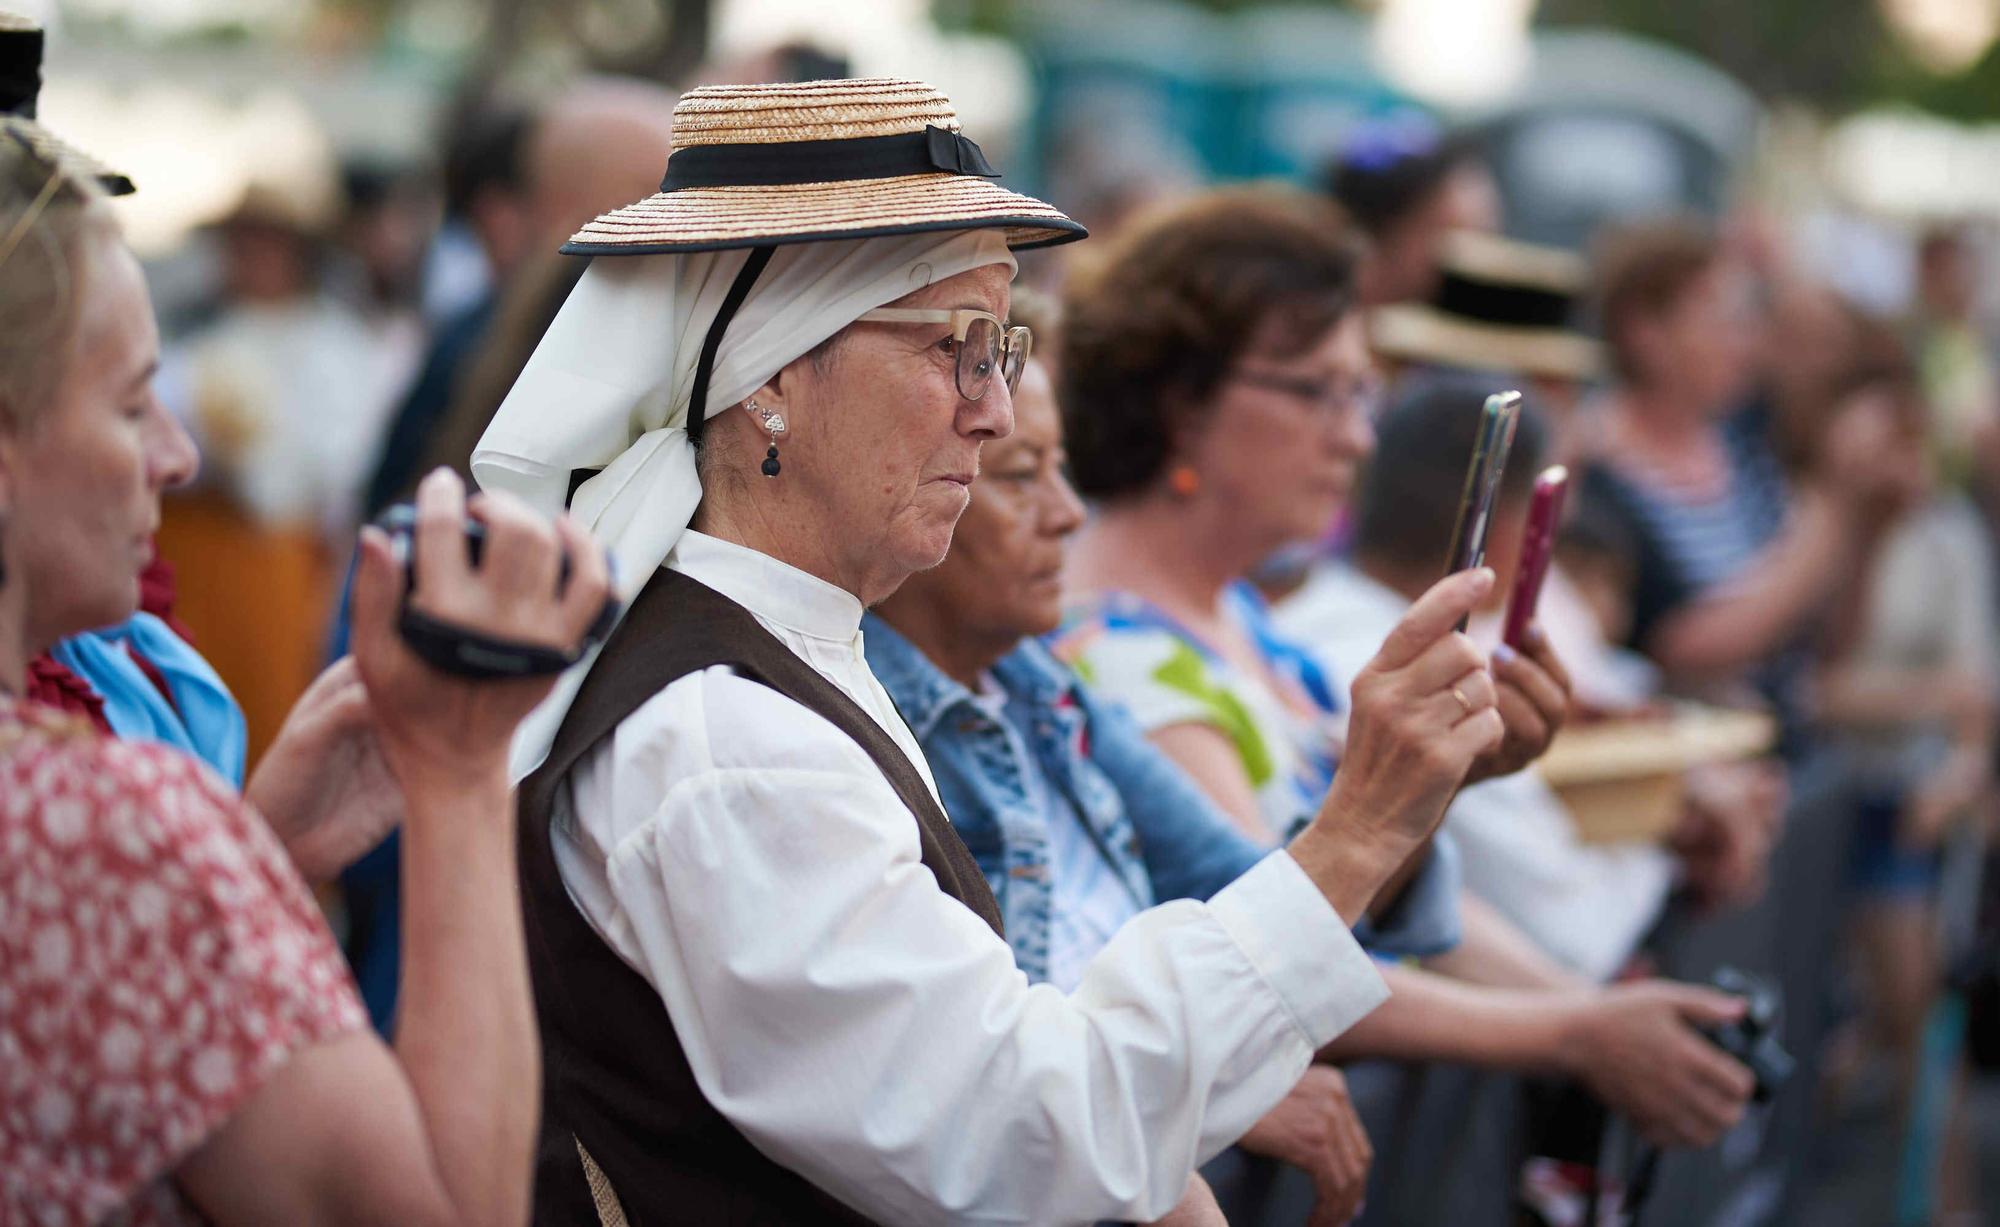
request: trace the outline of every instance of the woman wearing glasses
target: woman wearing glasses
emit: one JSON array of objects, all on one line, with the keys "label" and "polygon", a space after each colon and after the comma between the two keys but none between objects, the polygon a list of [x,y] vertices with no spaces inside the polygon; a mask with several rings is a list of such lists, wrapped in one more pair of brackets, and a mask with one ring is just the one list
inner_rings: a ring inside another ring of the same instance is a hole
[{"label": "woman wearing glasses", "polygon": [[[1123,702],[1148,732],[1252,838],[1270,845],[1314,812],[1332,781],[1344,720],[1339,692],[1311,651],[1278,635],[1246,576],[1282,549],[1322,537],[1347,497],[1374,442],[1372,414],[1378,396],[1355,292],[1358,251],[1334,208],[1299,191],[1251,186],[1210,193],[1127,231],[1071,286],[1060,391],[1076,484],[1097,512],[1070,551],[1064,582],[1073,602],[1055,647],[1102,692]],[[1565,699],[1548,669],[1519,660],[1483,673],[1459,693],[1491,702],[1497,682],[1508,705],[1508,741],[1480,770],[1516,769],[1540,750]]]},{"label": "woman wearing glasses", "polygon": [[943,811],[924,753],[863,657],[862,611],[945,557],[987,442],[1007,435],[1029,336],[1008,324],[1014,248],[1078,238],[1079,227],[1048,205],[1002,190],[942,95],[920,82],[877,80],[696,88],[679,101],[663,191],[586,226],[568,249],[595,257],[472,457],[480,482],[572,509],[605,541],[637,597],[612,640],[526,727],[517,745],[527,923],[547,1071],[537,1178],[538,1222],[1086,1222],[1158,1218],[1180,1202],[1196,1164],[1235,1140],[1297,1083],[1315,1050],[1374,1007],[1385,990],[1347,926],[1433,825],[1456,778],[1500,733],[1483,689],[1461,708],[1447,689],[1472,669],[1448,628],[1492,581],[1482,573],[1439,586],[1400,631],[1353,723],[1360,769],[1287,852],[1271,854],[1214,898],[1142,911],[1086,964],[1074,993],[1027,983],[1006,943],[991,890]]}]

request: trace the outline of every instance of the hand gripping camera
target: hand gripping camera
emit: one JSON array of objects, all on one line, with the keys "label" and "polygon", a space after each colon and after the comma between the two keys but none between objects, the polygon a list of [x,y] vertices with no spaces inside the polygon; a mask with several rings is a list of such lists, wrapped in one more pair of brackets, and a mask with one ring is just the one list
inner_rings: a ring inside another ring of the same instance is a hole
[{"label": "hand gripping camera", "polygon": [[[424,615],[411,607],[406,589],[398,621],[398,631],[411,650],[437,670],[477,681],[555,675],[579,661],[610,633],[622,611],[622,604],[612,595],[578,647],[565,651],[534,644],[502,640]],[[386,510],[374,523],[391,537],[392,546],[404,563],[410,588],[414,587],[414,533],[416,514],[411,504],[398,504]],[[474,519],[464,524],[468,564],[477,569],[484,553],[485,527]],[[557,585],[568,583],[571,560],[565,553]]]},{"label": "hand gripping camera", "polygon": [[1768,1103],[1781,1085],[1789,1079],[1797,1063],[1783,1047],[1778,1032],[1782,1009],[1782,994],[1773,982],[1732,967],[1723,967],[1716,972],[1711,983],[1719,991],[1742,998],[1747,1006],[1739,1021],[1705,1029],[1708,1040],[1750,1069],[1756,1079],[1755,1102]]}]

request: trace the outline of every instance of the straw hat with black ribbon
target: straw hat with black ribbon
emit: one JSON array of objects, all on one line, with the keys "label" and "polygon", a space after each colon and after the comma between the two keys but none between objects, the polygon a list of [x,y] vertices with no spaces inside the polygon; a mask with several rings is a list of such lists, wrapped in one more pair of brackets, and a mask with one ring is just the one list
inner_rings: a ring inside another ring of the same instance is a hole
[{"label": "straw hat with black ribbon", "polygon": [[1369,321],[1371,343],[1380,355],[1403,361],[1475,368],[1575,381],[1591,380],[1604,369],[1600,344],[1573,327],[1579,303],[1588,282],[1588,263],[1572,252],[1470,231],[1450,234],[1443,249],[1439,285],[1430,302],[1394,304],[1375,309]]},{"label": "straw hat with black ribbon", "polygon": [[[999,173],[961,128],[947,96],[914,79],[872,79],[695,88],[675,106],[673,148],[659,193],[596,218],[561,249],[592,260],[473,452],[472,471],[483,488],[509,490],[551,514],[566,505],[608,547],[628,597],[666,560],[701,501],[695,451],[706,419],[743,401],[784,367],[876,307],[976,267],[1014,264],[1012,250],[1082,239],[1084,228],[1050,205],[998,186]],[[589,664],[574,668],[520,731],[513,764],[517,779],[539,765]]]},{"label": "straw hat with black ribbon", "polygon": [[36,120],[45,40],[44,30],[30,18],[0,10],[0,116],[11,138],[28,145],[39,158],[95,179],[107,194],[120,197],[136,190],[130,178],[56,136]]}]

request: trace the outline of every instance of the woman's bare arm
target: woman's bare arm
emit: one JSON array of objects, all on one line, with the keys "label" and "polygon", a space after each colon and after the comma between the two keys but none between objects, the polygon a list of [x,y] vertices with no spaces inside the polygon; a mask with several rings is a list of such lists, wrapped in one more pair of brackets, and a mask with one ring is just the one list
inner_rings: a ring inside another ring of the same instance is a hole
[{"label": "woman's bare arm", "polygon": [[1684,678],[1726,677],[1741,671],[1781,646],[1822,602],[1844,575],[1852,548],[1853,522],[1845,507],[1827,495],[1809,490],[1802,493],[1783,532],[1744,572],[1743,577],[1667,616],[1651,634],[1645,648],[1667,673]]},{"label": "woman's bare arm", "polygon": [[[547,692],[551,678],[474,682],[438,673],[409,652],[394,629],[405,583],[385,536],[365,531],[353,599],[355,652],[387,762],[403,798],[403,972],[394,1052],[371,1036],[350,1036],[292,1057],[174,1174],[184,1192],[218,1224],[470,1224],[514,1227],[527,1221],[539,1103],[539,1052],[527,971],[515,855],[514,806],[506,775],[506,751],[515,726]],[[486,525],[485,561],[474,573],[462,544],[468,505],[458,478],[440,470],[419,489],[414,606],[429,617],[503,639],[570,649],[596,618],[609,587],[604,554],[572,520],[551,526],[515,500],[481,498],[469,507]],[[559,593],[556,575],[566,552],[573,572]]]},{"label": "woman's bare arm", "polygon": [[1209,724],[1186,722],[1166,726],[1149,733],[1149,740],[1180,767],[1247,837],[1267,847],[1282,833],[1270,831],[1258,806],[1256,793],[1235,746],[1221,730]]}]

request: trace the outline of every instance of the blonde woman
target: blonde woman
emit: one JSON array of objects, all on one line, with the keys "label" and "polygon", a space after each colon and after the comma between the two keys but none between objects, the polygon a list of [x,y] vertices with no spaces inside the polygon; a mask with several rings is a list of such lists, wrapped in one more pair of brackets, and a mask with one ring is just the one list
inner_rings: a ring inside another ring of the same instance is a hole
[{"label": "blonde woman", "polygon": [[[32,124],[0,120],[0,691],[0,1052],[0,1219],[11,1223],[525,1223],[538,1070],[521,941],[503,753],[511,728],[547,688],[533,680],[474,686],[436,673],[407,652],[393,630],[403,573],[380,534],[365,536],[356,603],[358,673],[406,814],[405,1007],[393,1050],[368,1031],[353,986],[298,873],[260,817],[208,770],[168,748],[103,739],[78,719],[22,699],[27,660],[61,637],[131,616],[163,488],[191,474],[193,447],[150,390],[159,345],[144,281],[95,185]],[[465,563],[463,488],[446,473],[421,492],[416,608],[486,634],[569,648],[603,602],[605,563],[576,527],[548,525],[505,498],[473,505],[490,535],[485,566]],[[306,843],[340,844],[347,815],[334,811]],[[577,562],[564,597],[555,595],[560,542]]]}]

